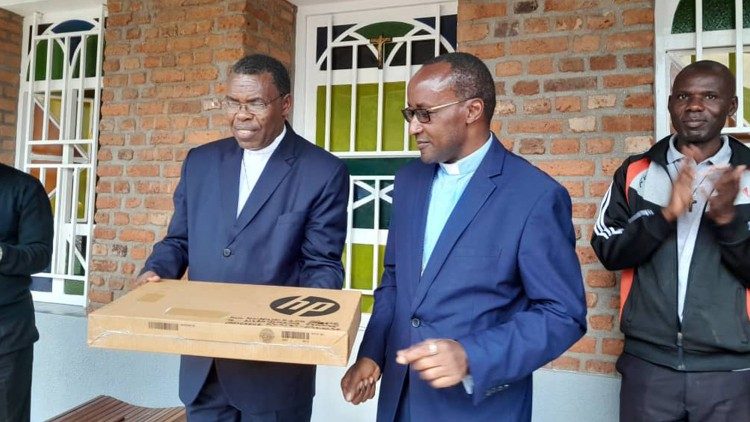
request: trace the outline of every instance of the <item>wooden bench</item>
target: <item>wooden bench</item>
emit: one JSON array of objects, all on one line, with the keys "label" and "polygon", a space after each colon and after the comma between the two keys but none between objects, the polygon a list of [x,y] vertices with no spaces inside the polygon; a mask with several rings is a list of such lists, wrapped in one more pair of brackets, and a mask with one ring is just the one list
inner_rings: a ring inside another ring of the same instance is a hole
[{"label": "wooden bench", "polygon": [[50,422],[80,422],[78,421],[94,422],[186,422],[185,407],[155,408],[151,408],[136,406],[111,397],[102,395],[94,398],[47,421]]}]

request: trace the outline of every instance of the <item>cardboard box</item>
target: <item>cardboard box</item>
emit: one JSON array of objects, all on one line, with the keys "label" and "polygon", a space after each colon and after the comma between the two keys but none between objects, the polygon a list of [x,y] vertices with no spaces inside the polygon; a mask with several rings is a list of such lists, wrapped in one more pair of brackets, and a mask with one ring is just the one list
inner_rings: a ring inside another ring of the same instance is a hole
[{"label": "cardboard box", "polygon": [[349,291],[225,283],[192,282],[167,280],[160,282],[146,284],[88,315],[88,345],[95,347],[265,361],[346,366],[360,321],[360,292]]}]

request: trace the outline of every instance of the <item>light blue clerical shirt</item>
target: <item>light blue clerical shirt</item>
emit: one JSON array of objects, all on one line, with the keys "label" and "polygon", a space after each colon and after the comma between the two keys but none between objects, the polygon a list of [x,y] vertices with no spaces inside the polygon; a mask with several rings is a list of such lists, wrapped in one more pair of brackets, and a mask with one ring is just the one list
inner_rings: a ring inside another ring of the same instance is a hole
[{"label": "light blue clerical shirt", "polygon": [[486,143],[476,151],[454,163],[440,163],[432,184],[430,199],[426,222],[422,263],[422,271],[424,270],[440,235],[449,217],[464,191],[468,183],[488,151],[492,141],[492,134]]}]

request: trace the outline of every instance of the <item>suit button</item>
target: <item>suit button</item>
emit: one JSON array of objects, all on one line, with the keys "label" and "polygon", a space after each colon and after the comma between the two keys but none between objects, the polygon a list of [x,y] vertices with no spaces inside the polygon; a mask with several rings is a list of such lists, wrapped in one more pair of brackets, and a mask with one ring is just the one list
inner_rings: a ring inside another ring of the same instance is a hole
[{"label": "suit button", "polygon": [[228,257],[230,256],[232,252],[231,249],[227,248],[226,247],[223,251],[223,255],[224,257]]},{"label": "suit button", "polygon": [[416,318],[412,318],[411,321],[411,323],[412,327],[417,328],[421,325],[421,323],[420,319]]}]

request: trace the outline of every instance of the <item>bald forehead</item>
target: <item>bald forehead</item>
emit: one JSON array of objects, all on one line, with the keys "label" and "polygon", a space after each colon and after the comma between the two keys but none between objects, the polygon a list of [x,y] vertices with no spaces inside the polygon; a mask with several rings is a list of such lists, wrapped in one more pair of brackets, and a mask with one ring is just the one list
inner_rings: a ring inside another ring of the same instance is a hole
[{"label": "bald forehead", "polygon": [[709,78],[713,79],[717,90],[727,93],[733,93],[735,90],[735,80],[734,76],[729,69],[719,63],[707,62],[696,62],[682,69],[675,79],[673,86],[673,91],[677,88],[693,80],[700,79]]},{"label": "bald forehead", "polygon": [[422,67],[414,76],[410,85],[415,85],[427,81],[429,81],[434,91],[438,91],[453,90],[453,86],[452,69],[450,64],[446,62],[439,62]]}]

